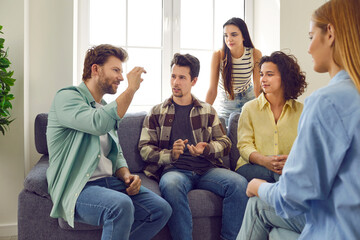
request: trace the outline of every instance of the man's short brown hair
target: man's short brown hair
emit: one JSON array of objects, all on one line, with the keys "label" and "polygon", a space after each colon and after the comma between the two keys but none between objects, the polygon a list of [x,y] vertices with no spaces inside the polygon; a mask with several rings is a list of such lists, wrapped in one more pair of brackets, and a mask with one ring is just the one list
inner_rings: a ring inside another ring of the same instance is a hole
[{"label": "man's short brown hair", "polygon": [[93,64],[97,64],[98,65],[103,66],[110,56],[113,56],[119,59],[123,62],[127,61],[128,56],[127,52],[122,48],[113,46],[114,45],[106,44],[100,44],[102,45],[95,46],[91,48],[88,50],[85,58],[82,79],[84,81],[91,78],[91,68]]}]

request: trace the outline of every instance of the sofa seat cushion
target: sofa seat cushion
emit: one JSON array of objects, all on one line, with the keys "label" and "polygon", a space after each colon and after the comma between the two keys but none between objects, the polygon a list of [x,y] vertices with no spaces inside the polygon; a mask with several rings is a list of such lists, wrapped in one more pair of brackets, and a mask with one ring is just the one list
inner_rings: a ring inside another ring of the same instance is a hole
[{"label": "sofa seat cushion", "polygon": [[[193,218],[210,217],[215,217],[222,216],[222,198],[215,194],[209,191],[200,189],[195,189],[188,192],[188,197],[189,203]],[[159,187],[157,182],[147,177],[142,173],[134,173],[139,175],[142,181],[142,185],[159,195],[161,195]]]},{"label": "sofa seat cushion", "polygon": [[25,179],[24,184],[24,188],[28,191],[35,193],[40,196],[45,197],[50,199],[50,196],[48,192],[48,186],[46,176],[46,172],[49,165],[48,159],[49,159],[48,155],[43,155],[36,165],[30,171]]},{"label": "sofa seat cushion", "polygon": [[61,228],[67,230],[81,231],[94,230],[102,229],[102,226],[95,226],[83,223],[78,222],[74,222],[74,228],[73,228],[69,225],[68,224],[64,219],[60,218],[58,218],[58,223],[60,227]]}]

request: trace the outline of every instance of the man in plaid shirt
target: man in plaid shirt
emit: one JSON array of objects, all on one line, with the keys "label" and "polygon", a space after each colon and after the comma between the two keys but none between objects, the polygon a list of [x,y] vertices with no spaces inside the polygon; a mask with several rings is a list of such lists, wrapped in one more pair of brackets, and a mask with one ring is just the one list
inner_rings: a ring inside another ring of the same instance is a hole
[{"label": "man in plaid shirt", "polygon": [[231,146],[231,141],[226,135],[216,112],[212,106],[199,100],[191,92],[191,88],[197,83],[200,66],[199,60],[194,56],[187,54],[175,54],[171,64],[172,69],[171,80],[172,96],[164,102],[153,107],[149,114],[145,118],[139,144],[140,155],[148,164],[144,171],[146,175],[160,181],[159,185],[162,195],[171,205],[173,213],[169,221],[169,227],[173,239],[192,239],[192,218],[187,196],[188,192],[193,189],[205,189],[223,197],[223,213],[221,239],[235,239],[240,229],[246,205],[248,199],[245,193],[247,182],[245,178],[227,169],[223,164],[221,158],[229,153]]}]

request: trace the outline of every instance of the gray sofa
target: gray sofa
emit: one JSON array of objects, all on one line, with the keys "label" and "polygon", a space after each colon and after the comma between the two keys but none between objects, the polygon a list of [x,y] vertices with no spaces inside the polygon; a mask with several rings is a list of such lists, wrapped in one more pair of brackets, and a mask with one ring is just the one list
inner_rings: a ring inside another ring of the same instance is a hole
[{"label": "gray sofa", "polygon": [[[42,155],[40,159],[35,166],[31,169],[24,182],[24,188],[19,195],[18,200],[18,240],[69,240],[86,239],[88,240],[101,238],[101,228],[79,223],[75,223],[75,229],[71,228],[66,222],[61,219],[56,219],[49,217],[50,211],[52,207],[52,203],[47,190],[46,171],[48,167],[48,151],[46,141],[47,114],[42,113],[37,116],[35,122],[35,142],[37,151]],[[218,240],[220,235],[222,212],[222,198],[206,190],[191,190],[188,195],[191,210],[193,217],[193,239],[198,240],[214,239]],[[144,164],[137,148],[137,144],[139,139],[143,120],[146,114],[145,112],[140,112],[126,115],[119,125],[118,136],[126,159],[131,172],[137,174],[141,177],[143,185],[160,195],[160,193],[157,182],[146,177],[142,172]],[[224,159],[225,164],[233,169],[238,158],[239,154],[234,143],[230,157]],[[236,143],[237,116],[234,122],[230,122],[230,126],[229,137]],[[156,235],[154,239],[171,239],[168,228],[166,227]]]}]

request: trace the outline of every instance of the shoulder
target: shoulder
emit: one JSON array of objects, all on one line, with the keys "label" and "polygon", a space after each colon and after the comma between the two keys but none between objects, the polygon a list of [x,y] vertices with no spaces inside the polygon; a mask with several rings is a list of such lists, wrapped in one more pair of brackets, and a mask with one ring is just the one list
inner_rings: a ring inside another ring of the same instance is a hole
[{"label": "shoulder", "polygon": [[259,97],[254,99],[253,99],[245,103],[242,108],[242,111],[246,110],[255,109],[255,108],[258,109],[260,104],[260,100]]},{"label": "shoulder", "polygon": [[77,97],[81,96],[81,92],[79,90],[76,86],[68,86],[70,87],[66,87],[59,90],[58,91],[56,94],[56,98],[65,98],[69,99],[70,98]]},{"label": "shoulder", "polygon": [[216,51],[214,51],[212,56],[213,60],[216,60],[220,62],[221,60],[222,58],[223,60],[224,55],[223,51],[220,49]]},{"label": "shoulder", "polygon": [[333,108],[341,115],[345,115],[349,114],[358,108],[356,105],[360,103],[360,95],[356,88],[351,79],[343,79],[335,83],[331,83],[325,87],[322,88],[316,91],[305,100],[305,106],[312,106],[312,108],[316,108],[321,111],[326,111],[329,107]]},{"label": "shoulder", "polygon": [[296,112],[300,111],[300,113],[303,109],[303,103],[300,102],[296,100],[292,99],[291,101],[292,107]]},{"label": "shoulder", "polygon": [[255,59],[259,59],[263,56],[262,55],[261,51],[255,48],[253,50],[253,55]]}]

